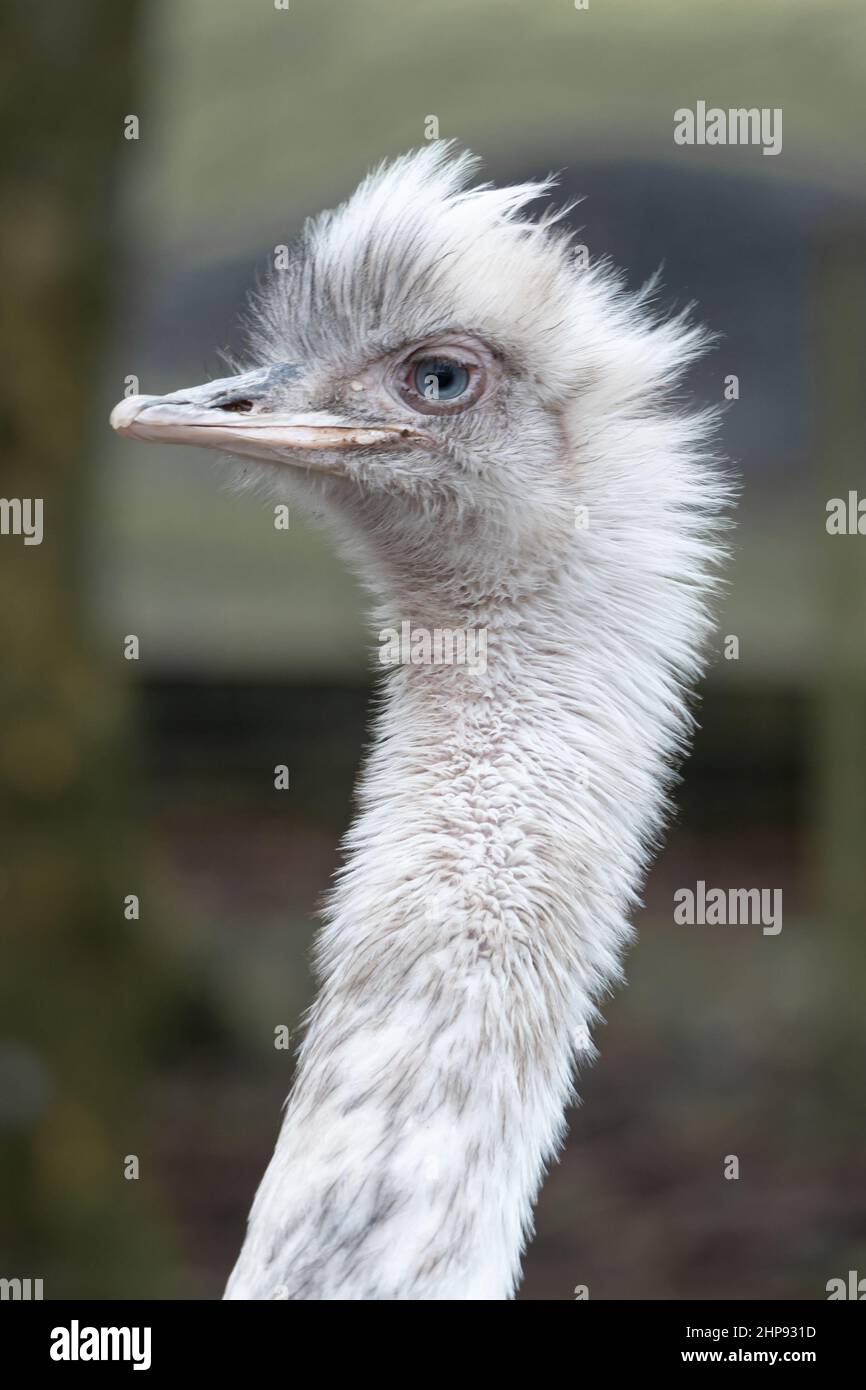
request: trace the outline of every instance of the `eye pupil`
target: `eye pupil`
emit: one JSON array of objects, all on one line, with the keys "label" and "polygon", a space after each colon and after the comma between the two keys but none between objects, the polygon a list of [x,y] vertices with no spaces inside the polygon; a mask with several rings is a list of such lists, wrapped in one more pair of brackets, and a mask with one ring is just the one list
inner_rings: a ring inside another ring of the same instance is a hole
[{"label": "eye pupil", "polygon": [[453,400],[465,393],[470,381],[470,374],[467,368],[453,359],[438,357],[430,357],[418,360],[414,370],[413,383],[419,394],[430,400]]}]

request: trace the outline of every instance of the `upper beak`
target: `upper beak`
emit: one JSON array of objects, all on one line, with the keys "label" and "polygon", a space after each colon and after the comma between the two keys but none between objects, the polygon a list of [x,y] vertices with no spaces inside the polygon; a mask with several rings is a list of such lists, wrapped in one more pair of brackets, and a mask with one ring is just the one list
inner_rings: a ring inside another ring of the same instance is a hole
[{"label": "upper beak", "polygon": [[421,432],[399,426],[355,423],[321,412],[289,412],[274,407],[281,386],[299,375],[299,369],[288,365],[242,374],[162,396],[135,395],[116,404],[109,419],[116,432],[143,440],[210,447],[234,453],[304,465],[321,466],[309,453],[375,446],[379,448],[421,436]]}]

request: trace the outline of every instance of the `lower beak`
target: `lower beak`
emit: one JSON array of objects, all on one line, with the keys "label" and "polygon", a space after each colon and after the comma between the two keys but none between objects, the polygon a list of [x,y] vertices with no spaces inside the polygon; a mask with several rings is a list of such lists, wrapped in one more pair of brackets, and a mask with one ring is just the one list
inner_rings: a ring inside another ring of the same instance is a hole
[{"label": "lower beak", "polygon": [[407,427],[353,423],[323,412],[286,412],[271,405],[280,385],[297,374],[297,369],[286,367],[239,375],[163,396],[135,395],[116,404],[109,421],[118,433],[146,441],[203,446],[224,451],[303,466],[328,467],[325,461],[316,459],[324,451],[388,447],[423,435]]}]

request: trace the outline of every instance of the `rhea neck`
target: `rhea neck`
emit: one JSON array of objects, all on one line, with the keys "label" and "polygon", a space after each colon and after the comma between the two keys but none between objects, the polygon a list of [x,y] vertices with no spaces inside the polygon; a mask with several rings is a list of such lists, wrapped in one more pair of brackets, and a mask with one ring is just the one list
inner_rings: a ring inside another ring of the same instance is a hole
[{"label": "rhea neck", "polygon": [[[632,884],[642,861],[641,832],[657,812],[653,739],[639,736],[643,697],[639,670],[630,697],[605,710],[604,682],[623,685],[617,610],[588,612],[579,595],[581,562],[512,602],[503,586],[462,610],[465,621],[487,627],[486,670],[408,663],[390,669],[341,873],[316,950],[321,981],[279,1141],[252,1210],[248,1237],[227,1291],[228,1298],[501,1299],[512,1295],[542,1173],[561,1141],[576,1055],[591,1051],[588,1034],[597,995],[617,972]],[[453,620],[457,610],[420,602],[416,588],[388,596],[376,615],[379,628]]]}]

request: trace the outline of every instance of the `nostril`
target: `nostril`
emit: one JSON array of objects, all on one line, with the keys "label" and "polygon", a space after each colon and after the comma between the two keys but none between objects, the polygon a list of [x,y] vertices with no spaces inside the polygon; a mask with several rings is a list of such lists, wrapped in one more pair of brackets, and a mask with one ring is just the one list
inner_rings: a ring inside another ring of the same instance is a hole
[{"label": "nostril", "polygon": [[249,413],[253,408],[253,402],[245,398],[238,398],[240,399],[231,400],[220,405],[218,408],[224,411],[236,413]]}]

